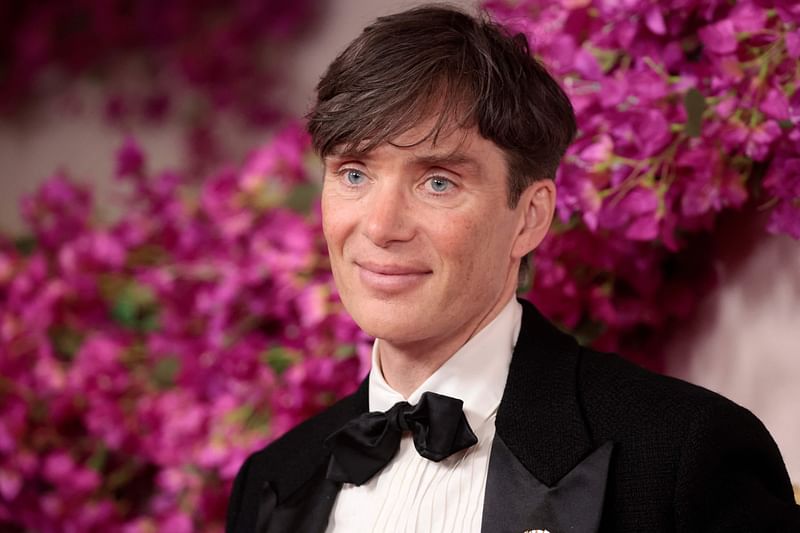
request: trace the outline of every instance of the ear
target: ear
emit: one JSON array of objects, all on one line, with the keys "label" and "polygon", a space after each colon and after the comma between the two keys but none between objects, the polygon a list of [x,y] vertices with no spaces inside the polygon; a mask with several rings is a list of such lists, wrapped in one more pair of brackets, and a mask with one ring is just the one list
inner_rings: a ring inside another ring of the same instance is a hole
[{"label": "ear", "polygon": [[553,179],[542,179],[534,182],[523,192],[516,208],[520,216],[517,235],[512,250],[512,257],[517,258],[522,258],[537,247],[545,237],[551,225],[555,210],[556,188]]}]

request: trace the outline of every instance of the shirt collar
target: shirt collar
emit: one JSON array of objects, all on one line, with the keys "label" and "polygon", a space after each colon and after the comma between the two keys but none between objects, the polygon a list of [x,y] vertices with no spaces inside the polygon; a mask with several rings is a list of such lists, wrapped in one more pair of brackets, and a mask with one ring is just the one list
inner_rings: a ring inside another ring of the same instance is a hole
[{"label": "shirt collar", "polygon": [[512,298],[493,320],[470,339],[412,393],[407,400],[399,393],[390,387],[383,377],[378,357],[379,338],[374,342],[372,352],[372,365],[369,377],[369,411],[386,411],[399,401],[407,401],[413,405],[418,402],[423,392],[429,391],[461,399],[464,403],[464,411],[471,428],[476,429],[495,413],[502,397],[512,353],[518,337],[521,323],[522,309],[516,298]]}]

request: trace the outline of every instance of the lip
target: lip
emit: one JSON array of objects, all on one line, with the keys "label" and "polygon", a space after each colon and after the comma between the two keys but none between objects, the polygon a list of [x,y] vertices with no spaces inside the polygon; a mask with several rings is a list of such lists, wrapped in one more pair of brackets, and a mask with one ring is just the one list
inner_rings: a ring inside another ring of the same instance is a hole
[{"label": "lip", "polygon": [[410,275],[427,274],[431,272],[428,268],[420,266],[392,264],[390,263],[384,264],[365,261],[356,261],[355,264],[360,268],[376,274],[387,275]]},{"label": "lip", "polygon": [[360,281],[366,286],[379,292],[396,293],[408,290],[422,283],[432,272],[425,267],[410,265],[388,264],[365,262],[355,262],[358,272]]}]

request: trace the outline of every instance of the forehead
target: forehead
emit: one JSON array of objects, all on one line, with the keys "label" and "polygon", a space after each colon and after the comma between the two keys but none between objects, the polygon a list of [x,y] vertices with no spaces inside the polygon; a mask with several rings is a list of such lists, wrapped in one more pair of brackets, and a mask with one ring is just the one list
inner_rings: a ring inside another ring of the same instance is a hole
[{"label": "forehead", "polygon": [[481,136],[476,127],[464,128],[448,125],[438,129],[435,117],[409,129],[386,142],[374,146],[367,140],[354,147],[343,145],[337,146],[325,157],[326,161],[336,161],[345,158],[353,158],[365,160],[381,159],[385,157],[395,157],[399,154],[410,163],[426,166],[457,166],[479,171],[496,162],[504,163],[504,153],[493,142]]}]

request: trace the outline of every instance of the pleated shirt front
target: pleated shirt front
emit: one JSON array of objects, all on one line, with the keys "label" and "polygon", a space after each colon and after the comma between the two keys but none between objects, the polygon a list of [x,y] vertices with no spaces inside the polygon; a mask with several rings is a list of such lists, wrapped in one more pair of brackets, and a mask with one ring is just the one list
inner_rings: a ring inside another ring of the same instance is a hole
[{"label": "pleated shirt front", "polygon": [[416,451],[410,434],[403,435],[398,453],[383,470],[361,486],[345,483],[335,502],[326,533],[430,533],[437,532],[480,533],[484,496],[497,409],[504,389],[511,357],[520,329],[522,308],[513,297],[495,319],[473,337],[406,399],[387,384],[381,372],[378,356],[380,340],[373,345],[372,366],[369,377],[369,411],[385,411],[404,399],[414,406],[424,392],[429,391],[463,399],[465,416],[478,439],[477,444],[438,463],[423,458]]}]

